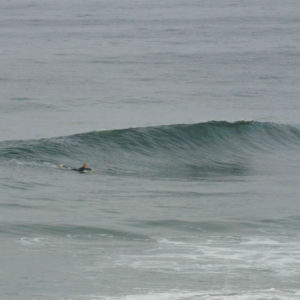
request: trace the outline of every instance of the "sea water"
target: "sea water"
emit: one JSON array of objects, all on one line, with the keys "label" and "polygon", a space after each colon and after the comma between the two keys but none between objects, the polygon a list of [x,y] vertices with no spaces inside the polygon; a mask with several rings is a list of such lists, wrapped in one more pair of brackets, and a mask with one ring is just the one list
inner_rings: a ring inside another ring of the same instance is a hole
[{"label": "sea water", "polygon": [[[139,1],[75,0],[13,0],[0,2],[0,94],[0,299],[87,300],[193,300],[300,299],[300,208],[299,204],[300,158],[300,59],[300,2],[295,0],[226,1],[190,0]],[[82,174],[57,166],[63,164],[71,168],[80,167],[85,161],[95,170],[91,173]]]}]

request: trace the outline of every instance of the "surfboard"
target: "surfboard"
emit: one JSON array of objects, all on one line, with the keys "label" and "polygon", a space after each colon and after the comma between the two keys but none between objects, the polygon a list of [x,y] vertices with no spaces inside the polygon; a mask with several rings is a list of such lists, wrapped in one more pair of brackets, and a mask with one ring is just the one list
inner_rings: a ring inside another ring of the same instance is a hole
[{"label": "surfboard", "polygon": [[89,170],[78,171],[77,169],[73,168],[70,167],[63,164],[59,164],[58,167],[62,169],[64,169],[76,171],[80,173],[90,173],[95,172],[93,168],[89,168]]},{"label": "surfboard", "polygon": [[66,166],[63,164],[59,164],[58,167],[64,169],[71,169],[71,167]]}]

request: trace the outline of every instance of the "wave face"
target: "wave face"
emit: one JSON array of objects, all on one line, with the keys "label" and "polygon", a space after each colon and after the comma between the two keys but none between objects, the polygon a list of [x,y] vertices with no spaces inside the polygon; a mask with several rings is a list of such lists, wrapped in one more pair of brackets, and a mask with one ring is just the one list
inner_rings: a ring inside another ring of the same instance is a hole
[{"label": "wave face", "polygon": [[100,173],[124,175],[137,175],[169,177],[176,176],[194,176],[198,177],[210,175],[242,175],[250,171],[252,162],[258,157],[262,157],[264,153],[270,154],[300,146],[300,129],[294,126],[271,123],[266,123],[241,121],[232,123],[221,121],[211,121],[206,123],[174,125],[92,132],[56,138],[22,141],[4,141],[0,143],[0,160],[41,163],[50,163],[55,164],[64,163],[73,166],[77,166],[86,161]]}]

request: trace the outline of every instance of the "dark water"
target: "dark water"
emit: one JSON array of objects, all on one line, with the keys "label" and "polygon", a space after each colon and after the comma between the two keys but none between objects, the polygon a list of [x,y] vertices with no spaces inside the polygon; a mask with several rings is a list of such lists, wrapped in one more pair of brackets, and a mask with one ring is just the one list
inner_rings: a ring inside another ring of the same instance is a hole
[{"label": "dark water", "polygon": [[[0,82],[0,299],[20,299],[191,300],[300,299],[300,230],[299,183],[300,179],[299,54],[300,7],[297,1],[253,1],[246,3],[235,1],[85,1],[21,1],[13,0],[0,3],[0,47],[2,56]],[[94,172],[82,174],[59,166],[78,167],[87,161]]]}]

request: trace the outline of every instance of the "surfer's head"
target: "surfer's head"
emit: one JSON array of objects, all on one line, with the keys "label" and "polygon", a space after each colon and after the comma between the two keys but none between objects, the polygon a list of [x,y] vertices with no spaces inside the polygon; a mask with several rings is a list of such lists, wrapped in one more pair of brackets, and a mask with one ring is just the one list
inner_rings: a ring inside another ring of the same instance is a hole
[{"label": "surfer's head", "polygon": [[85,162],[83,165],[84,168],[87,168],[88,166],[87,162],[86,164]]}]

